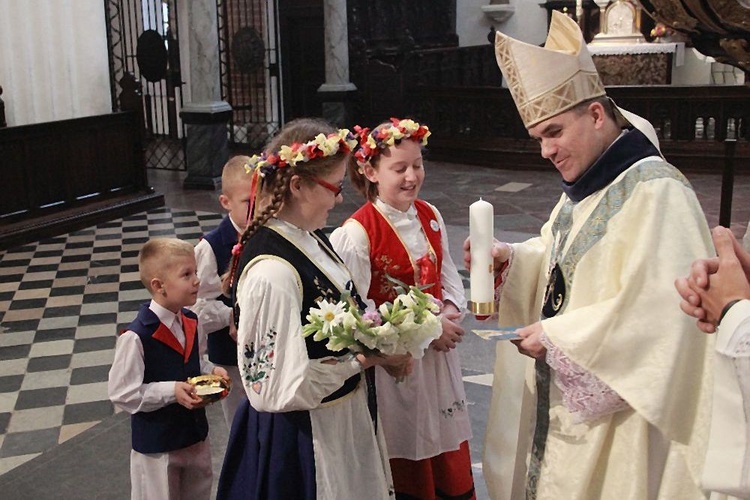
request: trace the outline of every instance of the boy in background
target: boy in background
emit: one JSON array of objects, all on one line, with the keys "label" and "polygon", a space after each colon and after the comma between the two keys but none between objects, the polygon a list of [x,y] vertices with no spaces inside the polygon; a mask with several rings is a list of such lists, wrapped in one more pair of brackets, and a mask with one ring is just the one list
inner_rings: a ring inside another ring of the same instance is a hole
[{"label": "boy in background", "polygon": [[150,302],[142,305],[136,318],[118,338],[113,364],[109,373],[108,392],[111,401],[131,415],[132,444],[131,459],[131,499],[209,499],[212,485],[212,468],[207,421],[203,402],[187,379],[205,373],[211,373],[229,378],[225,370],[201,359],[198,344],[196,315],[184,308],[195,303],[199,286],[193,249],[189,243],[173,238],[154,238],[145,243],[139,254],[139,270],[141,279],[153,298]]},{"label": "boy in background", "polygon": [[217,228],[204,235],[195,248],[198,276],[201,283],[195,305],[191,308],[199,318],[199,334],[202,346],[207,343],[208,358],[211,362],[224,368],[230,376],[233,389],[221,402],[222,408],[227,425],[230,429],[239,402],[245,397],[237,363],[237,331],[231,318],[232,310],[230,298],[222,293],[222,276],[228,270],[232,249],[238,242],[238,235],[245,230],[251,189],[251,175],[246,173],[245,167],[250,157],[240,155],[232,158],[225,165],[222,172],[222,193],[219,197],[219,202],[227,214]]}]

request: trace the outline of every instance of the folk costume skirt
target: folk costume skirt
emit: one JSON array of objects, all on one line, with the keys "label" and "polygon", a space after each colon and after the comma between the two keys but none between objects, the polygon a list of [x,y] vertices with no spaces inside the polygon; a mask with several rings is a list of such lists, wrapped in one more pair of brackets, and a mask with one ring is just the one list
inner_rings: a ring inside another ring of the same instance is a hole
[{"label": "folk costume skirt", "polygon": [[364,493],[368,499],[393,499],[393,487],[384,438],[375,434],[373,422],[368,408],[366,390],[361,385],[356,390],[338,399],[312,410],[272,413],[255,411],[246,399],[240,404],[232,426],[224,462],[218,486],[217,499],[303,499],[348,500]]}]

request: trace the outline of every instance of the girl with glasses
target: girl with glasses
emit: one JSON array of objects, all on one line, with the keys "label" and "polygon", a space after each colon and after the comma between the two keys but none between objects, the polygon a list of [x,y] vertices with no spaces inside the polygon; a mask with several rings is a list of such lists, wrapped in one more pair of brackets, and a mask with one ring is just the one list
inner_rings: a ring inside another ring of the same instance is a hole
[{"label": "girl with glasses", "polygon": [[238,335],[237,356],[244,387],[247,398],[239,406],[231,430],[218,488],[218,499],[349,499],[362,492],[367,498],[388,499],[392,494],[392,483],[382,434],[377,433],[377,412],[369,393],[364,371],[374,365],[405,362],[403,358],[354,355],[345,349],[336,353],[328,349],[325,342],[301,335],[309,311],[321,298],[337,301],[345,290],[356,296],[348,270],[321,231],[332,208],[342,200],[340,187],[346,173],[346,163],[355,142],[348,130],[338,130],[321,120],[303,119],[288,123],[262,154],[250,158],[246,169],[252,174],[251,219],[234,250],[227,287],[231,290]]}]

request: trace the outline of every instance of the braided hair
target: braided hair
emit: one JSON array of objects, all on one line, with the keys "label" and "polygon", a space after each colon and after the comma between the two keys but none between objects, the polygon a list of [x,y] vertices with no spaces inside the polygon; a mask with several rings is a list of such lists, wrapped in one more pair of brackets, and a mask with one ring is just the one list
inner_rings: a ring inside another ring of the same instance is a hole
[{"label": "braided hair", "polygon": [[[256,209],[252,219],[247,225],[238,242],[239,248],[244,248],[254,233],[279,211],[285,201],[289,200],[289,186],[292,176],[296,175],[305,180],[327,175],[337,166],[349,151],[343,149],[333,155],[316,158],[284,168],[277,168],[265,175],[262,182]],[[289,121],[264,149],[267,154],[279,151],[283,146],[295,143],[303,143],[313,139],[320,134],[332,134],[339,130],[324,120],[316,118],[302,118]],[[240,252],[233,252],[228,271],[222,278],[223,292],[229,295],[234,280],[234,276],[240,257]]]}]

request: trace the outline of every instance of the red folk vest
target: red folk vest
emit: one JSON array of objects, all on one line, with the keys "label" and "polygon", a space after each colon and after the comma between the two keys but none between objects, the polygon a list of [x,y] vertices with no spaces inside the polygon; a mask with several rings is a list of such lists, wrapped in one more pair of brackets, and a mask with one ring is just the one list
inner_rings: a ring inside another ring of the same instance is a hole
[{"label": "red folk vest", "polygon": [[372,202],[368,202],[350,217],[359,222],[366,231],[370,243],[371,283],[367,296],[378,305],[395,299],[397,295],[394,284],[388,277],[394,278],[408,285],[432,285],[424,291],[431,293],[436,299],[442,299],[441,273],[442,259],[441,230],[435,213],[427,203],[421,200],[415,200],[415,207],[417,211],[417,217],[428,240],[428,254],[415,261],[410,256],[404,243],[388,219]]}]

